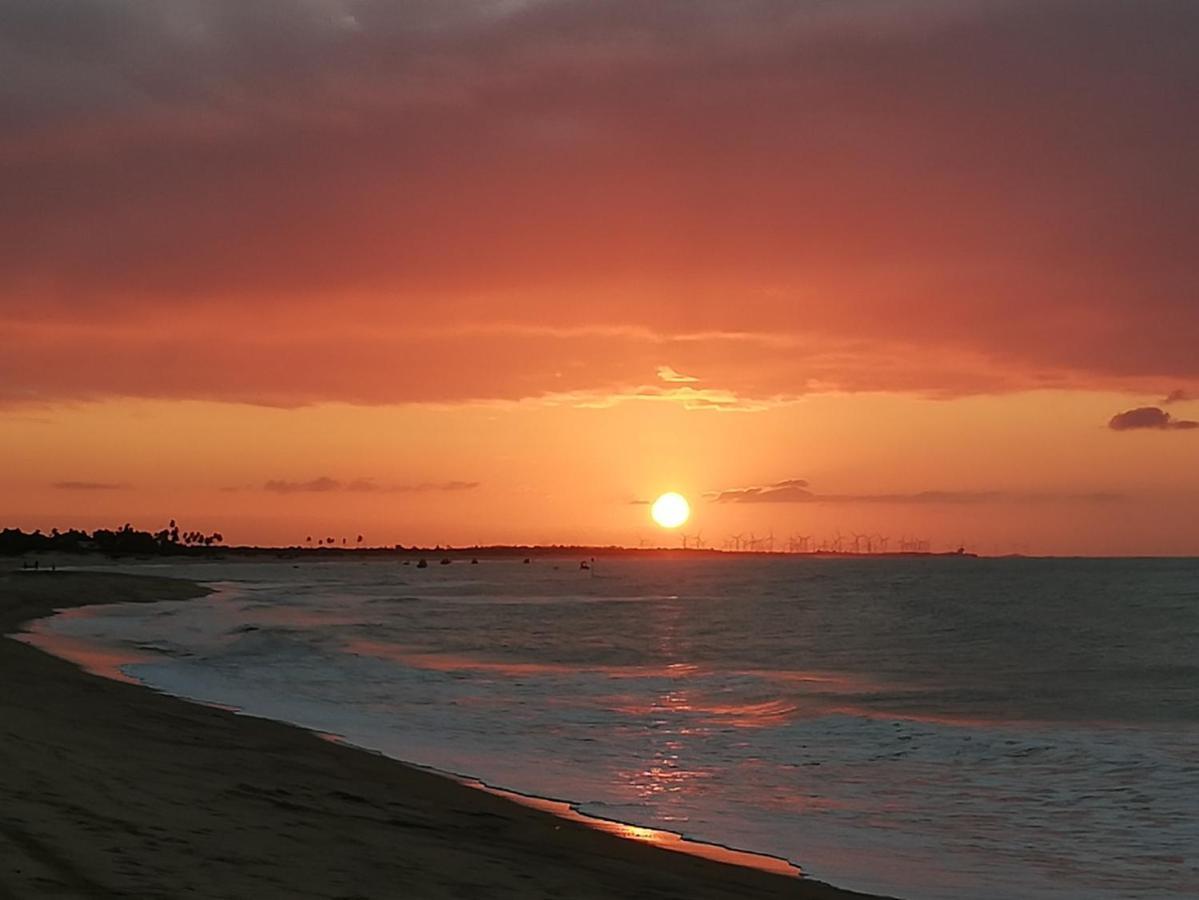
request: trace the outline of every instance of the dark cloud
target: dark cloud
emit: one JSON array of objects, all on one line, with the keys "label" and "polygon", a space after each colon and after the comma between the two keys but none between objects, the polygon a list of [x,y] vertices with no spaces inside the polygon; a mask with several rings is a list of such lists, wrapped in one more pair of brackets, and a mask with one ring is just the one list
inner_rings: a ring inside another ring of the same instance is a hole
[{"label": "dark cloud", "polygon": [[1143,430],[1188,430],[1199,429],[1199,422],[1191,420],[1179,419],[1158,407],[1150,406],[1128,410],[1115,415],[1109,420],[1108,427],[1116,431]]},{"label": "dark cloud", "polygon": [[1125,499],[1124,495],[1113,492],[1031,492],[1000,490],[984,491],[945,491],[935,490],[907,493],[851,494],[819,494],[808,489],[808,483],[799,478],[770,485],[730,489],[707,493],[706,497],[715,503],[801,503],[926,505],[991,503],[1090,502],[1112,502]]},{"label": "dark cloud", "polygon": [[1192,401],[1196,399],[1196,395],[1184,389],[1177,389],[1170,392],[1161,402],[1163,406],[1172,404]]},{"label": "dark cloud", "polygon": [[[641,328],[654,334],[762,332],[835,348],[820,364],[744,354],[735,364],[621,346],[620,362],[572,371],[584,390],[606,388],[663,361],[748,397],[803,392],[810,386],[955,392],[1121,382],[1199,384],[1193,236],[1199,125],[1191,107],[1199,84],[1199,5],[1183,0],[900,0],[852,4],[812,0],[645,0],[506,2],[351,0],[0,0],[0,342],[20,352],[0,361],[0,385],[9,397],[181,396],[291,404],[333,399],[376,403],[533,396],[547,389],[543,355],[503,354],[504,337],[476,333],[462,357],[497,363],[448,373],[450,382],[395,373],[412,322],[439,322]],[[192,326],[207,320],[226,325],[217,337]]]},{"label": "dark cloud", "polygon": [[75,491],[110,491],[129,490],[132,486],[126,483],[116,483],[67,480],[52,483],[52,487],[62,490]]},{"label": "dark cloud", "polygon": [[479,482],[458,480],[404,484],[382,485],[371,479],[358,479],[350,481],[343,481],[328,477],[320,477],[307,481],[268,480],[263,486],[264,490],[280,494],[337,492],[378,493],[394,493],[431,492],[435,491],[452,492],[473,490],[479,487]]}]

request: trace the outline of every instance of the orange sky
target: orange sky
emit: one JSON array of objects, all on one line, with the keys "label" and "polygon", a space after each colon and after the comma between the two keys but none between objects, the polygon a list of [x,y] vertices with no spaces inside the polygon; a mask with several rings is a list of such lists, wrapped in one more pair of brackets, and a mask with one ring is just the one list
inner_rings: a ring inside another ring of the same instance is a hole
[{"label": "orange sky", "polygon": [[[399,4],[360,0],[103,4],[69,22],[38,5],[0,0],[7,88],[0,101],[0,264],[0,525],[160,527],[168,516],[241,542],[293,543],[310,534],[366,534],[368,542],[668,542],[638,503],[670,488],[687,494],[709,545],[735,533],[912,535],[993,552],[1199,553],[1199,401],[1199,304],[1194,256],[1199,14],[1187,3],[895,0],[891,2],[480,2]],[[802,478],[792,491],[750,490]]]}]

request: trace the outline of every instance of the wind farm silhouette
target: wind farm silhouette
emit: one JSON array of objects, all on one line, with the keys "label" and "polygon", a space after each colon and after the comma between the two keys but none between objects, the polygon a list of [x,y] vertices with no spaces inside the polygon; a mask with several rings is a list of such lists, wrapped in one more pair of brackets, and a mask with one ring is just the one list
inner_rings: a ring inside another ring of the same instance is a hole
[{"label": "wind farm silhouette", "polygon": [[[820,554],[831,555],[868,555],[927,554],[932,552],[933,541],[927,537],[903,537],[896,539],[884,534],[850,532],[848,536],[839,530],[823,537],[814,534],[792,533],[784,540],[776,538],[772,529],[760,537],[755,531],[728,534],[719,545],[720,552],[802,555]],[[694,535],[681,535],[682,549],[704,549],[705,545],[697,539],[701,531]],[[646,547],[647,543],[642,539],[641,546]]]},{"label": "wind farm silhouette", "polygon": [[[929,537],[904,535],[898,538],[875,532],[851,532],[844,534],[839,530],[823,537],[813,534],[792,533],[783,541],[776,542],[775,533],[771,530],[761,537],[755,532],[740,532],[727,535],[720,544],[720,552],[756,554],[863,556],[933,555],[933,541]],[[682,549],[704,549],[696,539],[700,531],[695,535],[682,535]],[[948,555],[966,555],[965,545],[955,545],[954,549],[942,552]]]}]

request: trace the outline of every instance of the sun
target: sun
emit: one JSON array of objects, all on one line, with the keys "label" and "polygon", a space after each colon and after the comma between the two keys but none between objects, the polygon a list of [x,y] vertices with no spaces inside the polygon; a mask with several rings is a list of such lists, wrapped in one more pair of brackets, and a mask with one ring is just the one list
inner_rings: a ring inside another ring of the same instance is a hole
[{"label": "sun", "polygon": [[653,504],[651,508],[651,516],[656,523],[665,528],[671,529],[679,527],[687,521],[690,515],[690,507],[686,498],[676,492],[668,492],[661,495]]}]

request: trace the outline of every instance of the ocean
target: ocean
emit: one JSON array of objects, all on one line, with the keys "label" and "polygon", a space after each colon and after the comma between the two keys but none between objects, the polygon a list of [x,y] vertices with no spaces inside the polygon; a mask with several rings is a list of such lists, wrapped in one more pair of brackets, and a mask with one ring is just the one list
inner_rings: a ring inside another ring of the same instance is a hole
[{"label": "ocean", "polygon": [[1079,560],[936,558],[731,557],[601,559],[587,572],[575,560],[493,561],[418,569],[393,560],[329,562],[210,562],[124,567],[211,582],[218,591],[200,600],[78,609],[36,627],[124,658],[123,673],[159,690],[301,725],[395,757],[526,794],[569,801],[585,813],[785,858],[809,875],[839,886],[921,900],[1180,898],[1199,896],[1199,560]]}]

